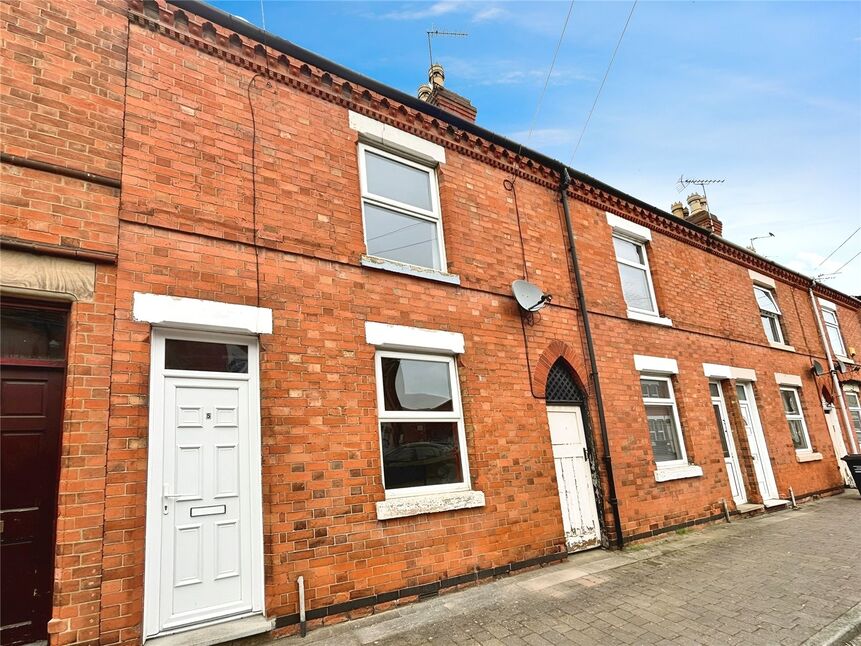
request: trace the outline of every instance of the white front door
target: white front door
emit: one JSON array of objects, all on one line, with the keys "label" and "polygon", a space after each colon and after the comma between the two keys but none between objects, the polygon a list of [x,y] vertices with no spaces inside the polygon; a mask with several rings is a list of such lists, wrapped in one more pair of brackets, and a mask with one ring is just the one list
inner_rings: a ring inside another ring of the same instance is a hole
[{"label": "white front door", "polygon": [[763,500],[773,500],[779,498],[776,485],[771,467],[769,455],[757,410],[752,387],[749,382],[737,383],[736,389],[749,447],[759,490]]},{"label": "white front door", "polygon": [[721,443],[732,496],[736,506],[748,502],[739,461],[731,430],[720,384],[716,382],[710,382],[709,387],[719,435]]},{"label": "white front door", "polygon": [[569,552],[600,545],[600,525],[590,465],[588,461],[582,413],[580,407],[564,407],[548,406],[548,418],[566,542]]},{"label": "white front door", "polygon": [[837,460],[838,468],[845,485],[850,486],[855,485],[847,464],[841,458],[847,454],[847,451],[837,411],[835,405],[832,405],[825,415],[827,425]]},{"label": "white front door", "polygon": [[145,588],[146,636],[164,634],[262,611],[262,529],[256,339],[154,332],[148,497],[147,538],[147,566]]}]

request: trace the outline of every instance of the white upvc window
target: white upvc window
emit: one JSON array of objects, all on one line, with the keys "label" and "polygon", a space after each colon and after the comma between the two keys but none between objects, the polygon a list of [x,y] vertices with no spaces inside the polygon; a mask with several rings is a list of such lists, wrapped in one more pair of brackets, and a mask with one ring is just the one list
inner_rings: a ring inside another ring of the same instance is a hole
[{"label": "white upvc window", "polygon": [[758,285],[754,285],[753,289],[760,312],[761,323],[767,339],[771,342],[784,345],[785,341],[781,320],[782,314],[778,306],[774,292],[766,287]]},{"label": "white upvc window", "polygon": [[810,452],[812,449],[808,432],[802,411],[799,390],[797,387],[784,386],[780,388],[781,397],[785,414],[789,427],[793,445],[797,452]]},{"label": "white upvc window", "polygon": [[855,391],[844,390],[845,399],[856,439],[857,446],[861,447],[861,398],[859,398],[859,393]]},{"label": "white upvc window", "polygon": [[822,304],[821,310],[823,321],[828,339],[833,353],[839,357],[847,358],[847,353],[845,344],[841,332],[836,307]]},{"label": "white upvc window", "polygon": [[645,407],[651,445],[656,464],[661,467],[685,466],[688,462],[671,379],[666,377],[654,375],[640,375],[641,391]]},{"label": "white upvc window", "polygon": [[379,351],[375,354],[379,429],[383,469],[383,480],[387,498],[470,490],[469,469],[461,400],[455,358],[451,356]]},{"label": "white upvc window", "polygon": [[637,312],[655,316],[659,316],[648,259],[646,245],[643,241],[614,232],[613,237],[613,243],[624,297],[629,311]]},{"label": "white upvc window", "polygon": [[368,256],[409,265],[445,272],[446,264],[436,170],[434,166],[420,163],[380,148],[360,143],[358,149],[364,232]]}]

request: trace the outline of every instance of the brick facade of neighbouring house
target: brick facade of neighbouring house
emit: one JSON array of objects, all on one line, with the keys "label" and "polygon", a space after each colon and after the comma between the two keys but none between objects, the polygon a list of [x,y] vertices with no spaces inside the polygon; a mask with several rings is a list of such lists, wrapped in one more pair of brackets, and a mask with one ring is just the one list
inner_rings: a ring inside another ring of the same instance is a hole
[{"label": "brick facade of neighbouring house", "polygon": [[[134,317],[135,294],[155,294],[271,309],[274,331],[260,337],[260,398],[265,615],[292,626],[298,611],[297,577],[303,576],[311,616],[354,616],[448,586],[563,557],[566,549],[544,392],[549,369],[561,356],[586,393],[587,441],[598,490],[604,544],[643,539],[674,528],[717,520],[733,504],[704,364],[755,372],[752,384],[780,499],[837,493],[843,488],[819,393],[826,381],[811,374],[812,360],[828,363],[808,291],[809,280],[579,175],[567,190],[600,377],[609,447],[604,447],[558,187],[560,169],[515,153],[454,119],[449,122],[218,24],[164,2],[4,2],[2,223],[4,249],[41,256],[62,255],[95,265],[94,297],[71,305],[51,643],[134,644],[143,640],[152,326]],[[456,358],[472,490],[484,493],[484,506],[379,521],[376,503],[384,500],[373,347],[366,338],[366,321],[459,333],[466,347]],[[356,129],[351,112],[430,142],[445,150],[445,162],[436,167],[448,281],[367,266]],[[659,482],[641,390],[635,356],[676,360],[671,377],[688,461],[703,473]],[[649,229],[648,256],[661,322],[631,319],[622,292],[608,213]],[[738,373],[727,373],[721,384],[750,502],[761,503],[735,388]],[[793,446],[776,375],[796,376],[813,459],[806,460]],[[751,272],[773,282],[786,339],[778,348],[764,337]],[[861,302],[817,284],[815,294],[835,303],[847,348],[861,348]],[[526,324],[511,294],[511,282],[526,277],[554,299]],[[604,449],[611,456],[621,527],[614,526]],[[96,181],[67,176],[63,168],[93,173]],[[56,165],[36,170],[26,159]],[[13,292],[34,299],[35,290]]]}]

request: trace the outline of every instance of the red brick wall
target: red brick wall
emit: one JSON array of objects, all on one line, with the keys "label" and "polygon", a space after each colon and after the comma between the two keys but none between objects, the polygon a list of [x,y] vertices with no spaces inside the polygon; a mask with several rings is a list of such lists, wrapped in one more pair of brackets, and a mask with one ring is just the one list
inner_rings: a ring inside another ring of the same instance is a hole
[{"label": "red brick wall", "polygon": [[[544,401],[533,397],[554,358],[562,353],[590,388],[555,178],[547,169],[518,167],[517,198],[503,184],[512,177],[511,157],[483,142],[466,140],[356,87],[347,92],[295,60],[272,61],[274,81],[256,75],[254,43],[234,40],[221,27],[205,37],[200,18],[181,24],[154,32],[137,17],[129,32],[127,89],[116,89],[126,19],[99,2],[76,15],[87,22],[94,51],[113,43],[91,75],[69,67],[71,96],[84,76],[105,83],[93,107],[109,123],[125,97],[123,157],[116,156],[113,128],[88,134],[95,142],[76,160],[82,167],[113,176],[122,166],[122,204],[110,191],[60,180],[42,188],[43,175],[10,167],[10,188],[4,193],[3,222],[18,237],[119,253],[118,267],[100,270],[96,304],[75,306],[62,513],[56,642],[139,643],[142,634],[150,343],[150,326],[131,320],[134,291],[269,307],[274,312],[275,332],[261,339],[263,497],[267,615],[286,615],[297,611],[296,577],[305,575],[308,607],[314,608],[559,551],[564,543]],[[596,345],[624,534],[634,536],[720,514],[720,500],[731,498],[702,362],[755,369],[758,404],[781,495],[791,486],[798,497],[840,486],[809,360],[823,355],[806,291],[778,277],[777,295],[794,353],[770,348],[763,335],[747,269],[676,225],[653,221],[654,237],[649,249],[659,307],[675,324],[669,328],[627,320],[604,209],[644,222],[643,212],[574,185],[571,203]],[[365,320],[462,332],[467,348],[458,361],[472,482],[488,498],[485,508],[377,522],[373,503],[383,498],[376,412],[373,348],[364,341]],[[448,270],[461,276],[460,287],[360,267],[363,241],[355,131],[348,128],[347,105],[446,145],[446,162],[439,173]],[[689,457],[705,471],[702,477],[657,484],[633,354],[676,358],[681,369],[674,383]],[[778,395],[775,372],[801,375],[806,422],[821,461],[798,464]],[[523,253],[530,278],[555,298],[528,328],[529,363],[510,283],[524,276]],[[37,95],[39,68],[26,78],[27,61],[22,58],[13,83]],[[848,309],[840,315],[849,346],[858,335],[858,316]],[[76,133],[90,121],[71,111],[57,116]],[[597,455],[601,453],[594,398],[589,400]],[[252,179],[252,136],[256,137],[256,201]],[[176,11],[162,4],[162,19]]]},{"label": "red brick wall", "polygon": [[[3,153],[116,179],[120,178],[127,30],[126,5],[122,0],[11,0],[0,4],[0,17],[3,23],[0,75],[0,137]],[[52,643],[99,643],[106,458],[110,401],[115,271],[111,265],[97,265],[93,302],[74,302],[71,312],[58,510],[53,619],[49,625]],[[119,191],[93,183],[4,163],[0,180],[0,228],[3,236],[78,250],[115,253],[117,246]]]}]

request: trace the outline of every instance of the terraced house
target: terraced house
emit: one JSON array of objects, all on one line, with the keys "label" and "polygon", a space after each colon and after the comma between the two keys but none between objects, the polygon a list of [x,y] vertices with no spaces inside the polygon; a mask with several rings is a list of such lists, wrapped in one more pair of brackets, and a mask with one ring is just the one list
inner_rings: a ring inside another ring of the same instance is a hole
[{"label": "terraced house", "polygon": [[[373,81],[199,2],[11,0],[3,3],[2,128],[2,509],[2,643],[170,644],[174,635],[215,625],[232,636],[298,629],[301,608],[311,624],[370,612],[566,557],[570,550],[619,547],[676,529],[841,492],[845,483],[836,459],[861,441],[855,349],[861,347],[861,302],[737,247],[722,237],[720,222],[696,194],[668,213],[480,127],[472,103],[450,90],[437,66],[417,98]],[[510,286],[521,279],[537,300],[519,307]]]}]

